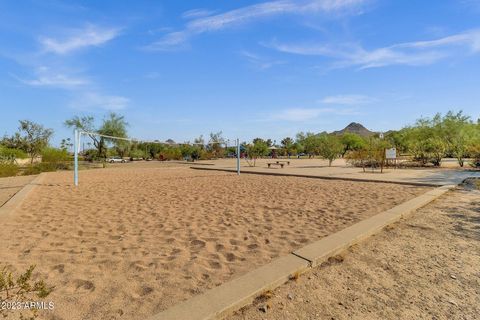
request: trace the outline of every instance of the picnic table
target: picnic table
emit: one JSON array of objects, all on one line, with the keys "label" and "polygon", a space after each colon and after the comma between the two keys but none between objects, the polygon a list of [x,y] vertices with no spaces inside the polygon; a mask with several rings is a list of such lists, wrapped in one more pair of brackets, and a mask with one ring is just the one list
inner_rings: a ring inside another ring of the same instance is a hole
[{"label": "picnic table", "polygon": [[278,161],[274,162],[271,162],[267,163],[269,169],[270,167],[271,169],[272,164],[274,166],[281,166],[279,167],[283,168],[285,164],[283,163],[281,163]]}]

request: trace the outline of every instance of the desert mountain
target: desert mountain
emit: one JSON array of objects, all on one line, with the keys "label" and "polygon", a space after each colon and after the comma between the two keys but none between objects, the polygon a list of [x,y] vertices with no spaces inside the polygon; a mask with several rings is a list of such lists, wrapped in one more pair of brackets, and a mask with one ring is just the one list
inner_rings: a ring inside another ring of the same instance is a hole
[{"label": "desert mountain", "polygon": [[362,124],[354,122],[352,122],[347,126],[343,129],[338,131],[334,131],[333,134],[338,135],[340,135],[346,133],[346,132],[358,134],[358,135],[366,137],[375,134],[375,132],[373,132],[365,128]]}]

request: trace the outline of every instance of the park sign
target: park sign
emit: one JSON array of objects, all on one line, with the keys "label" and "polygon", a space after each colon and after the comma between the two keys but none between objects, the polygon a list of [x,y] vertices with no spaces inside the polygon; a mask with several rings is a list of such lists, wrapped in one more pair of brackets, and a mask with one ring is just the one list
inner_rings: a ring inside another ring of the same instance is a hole
[{"label": "park sign", "polygon": [[385,150],[386,155],[386,159],[396,159],[396,148],[390,148]]}]

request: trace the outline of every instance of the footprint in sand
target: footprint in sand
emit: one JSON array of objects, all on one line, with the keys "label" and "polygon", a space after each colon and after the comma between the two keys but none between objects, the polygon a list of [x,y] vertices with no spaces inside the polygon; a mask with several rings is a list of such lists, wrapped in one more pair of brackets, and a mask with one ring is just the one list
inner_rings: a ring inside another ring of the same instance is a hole
[{"label": "footprint in sand", "polygon": [[212,268],[217,269],[221,269],[221,264],[217,261],[209,261],[209,264]]},{"label": "footprint in sand", "polygon": [[227,261],[232,262],[236,260],[236,256],[232,253],[229,253],[225,254],[225,257]]},{"label": "footprint in sand", "polygon": [[134,270],[138,272],[144,271],[149,268],[148,267],[142,263],[137,261],[138,262],[132,262],[129,267]]},{"label": "footprint in sand", "polygon": [[191,241],[191,245],[193,249],[201,249],[205,247],[206,243],[203,241],[198,239],[194,239],[196,240]]},{"label": "footprint in sand", "polygon": [[145,296],[153,292],[155,290],[151,287],[147,286],[143,286],[136,292],[141,296]]},{"label": "footprint in sand", "polygon": [[231,245],[239,245],[240,243],[241,242],[235,239],[230,239],[229,241]]},{"label": "footprint in sand", "polygon": [[52,267],[52,270],[56,271],[60,273],[64,273],[64,266],[65,268],[64,264],[57,264],[59,265],[54,265],[56,266]]},{"label": "footprint in sand", "polygon": [[87,280],[79,279],[75,279],[68,285],[66,289],[68,293],[72,293],[77,294],[92,292],[95,290],[95,286],[93,282]]},{"label": "footprint in sand", "polygon": [[174,248],[171,253],[171,255],[177,255],[183,251],[182,249],[178,248]]}]

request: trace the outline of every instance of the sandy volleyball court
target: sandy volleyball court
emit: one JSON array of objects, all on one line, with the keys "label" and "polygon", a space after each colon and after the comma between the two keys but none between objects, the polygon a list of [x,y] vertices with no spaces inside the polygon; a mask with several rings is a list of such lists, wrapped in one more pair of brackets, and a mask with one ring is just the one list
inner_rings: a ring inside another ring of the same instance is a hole
[{"label": "sandy volleyball court", "polygon": [[39,276],[56,288],[49,298],[55,302],[55,310],[41,315],[48,319],[143,319],[194,295],[236,277],[306,244],[396,205],[425,192],[427,188],[388,184],[322,180],[301,178],[248,175],[237,176],[229,173],[200,171],[183,168],[140,168],[120,166],[116,168],[81,171],[79,189],[71,186],[72,172],[49,173],[43,184],[30,195],[15,214],[3,223],[0,239],[1,246],[0,259],[18,272],[35,263]]}]

